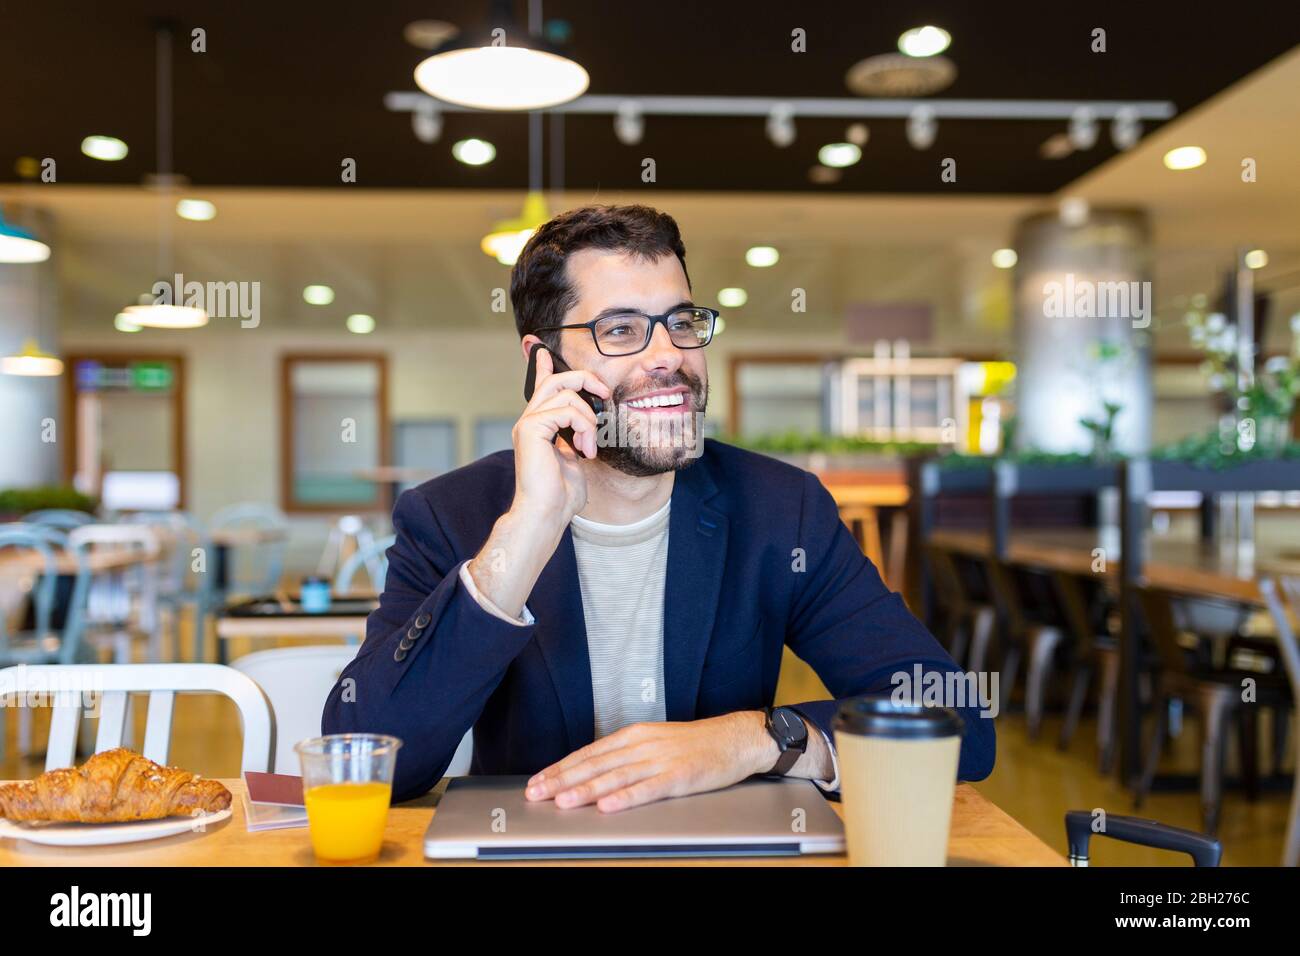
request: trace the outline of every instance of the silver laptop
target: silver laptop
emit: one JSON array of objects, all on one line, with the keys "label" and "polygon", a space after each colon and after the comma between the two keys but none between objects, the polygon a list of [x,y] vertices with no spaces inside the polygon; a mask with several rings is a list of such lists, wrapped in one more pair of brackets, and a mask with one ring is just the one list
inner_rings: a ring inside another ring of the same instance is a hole
[{"label": "silver laptop", "polygon": [[791,779],[753,779],[723,790],[666,800],[620,812],[602,813],[594,805],[561,810],[551,801],[532,802],[524,799],[525,776],[472,776],[451,779],[425,836],[425,856],[434,859],[517,859],[724,856],[783,856],[844,852],[844,839],[842,822],[811,781]]}]

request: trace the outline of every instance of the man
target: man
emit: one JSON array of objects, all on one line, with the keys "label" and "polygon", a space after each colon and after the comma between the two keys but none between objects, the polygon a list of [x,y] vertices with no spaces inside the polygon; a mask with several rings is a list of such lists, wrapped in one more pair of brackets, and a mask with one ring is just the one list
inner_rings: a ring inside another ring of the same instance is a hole
[{"label": "man", "polygon": [[[385,589],[357,658],[344,670],[324,709],[323,732],[383,732],[402,738],[394,785],[396,800],[421,795],[441,778],[466,730],[474,729],[473,773],[530,774],[526,798],[613,811],[664,798],[725,787],[754,774],[781,773],[839,787],[831,725],[838,701],[827,699],[771,710],[784,644],[810,664],[837,699],[893,690],[891,675],[958,668],[882,580],[838,517],[835,502],[814,476],[800,469],[701,437],[709,386],[704,347],[712,338],[717,313],[694,305],[677,223],[646,206],[591,206],[557,216],[530,238],[512,271],[511,294],[524,358],[538,343],[536,389],[512,431],[513,447],[425,483],[398,499]],[[995,757],[993,724],[968,707],[958,775],[975,781],[989,774]],[[600,418],[580,391],[605,403]],[[572,370],[554,371],[552,352]]]}]

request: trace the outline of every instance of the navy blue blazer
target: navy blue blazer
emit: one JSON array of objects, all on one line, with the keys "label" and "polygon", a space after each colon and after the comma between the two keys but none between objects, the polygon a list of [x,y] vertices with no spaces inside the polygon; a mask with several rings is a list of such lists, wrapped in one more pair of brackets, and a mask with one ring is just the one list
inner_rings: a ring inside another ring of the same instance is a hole
[{"label": "navy blue blazer", "polygon": [[[515,483],[513,452],[504,450],[402,493],[393,514],[396,538],[379,607],[368,618],[366,640],[326,700],[323,733],[379,732],[402,738],[394,781],[395,800],[417,797],[439,782],[466,730],[474,728],[473,774],[531,774],[594,740],[594,705],[583,609],[571,533],[567,530],[526,602],[536,621],[527,627],[508,623],[482,609],[458,579],[461,565],[481,550],[494,524],[512,503]],[[671,504],[663,640],[666,719],[682,722],[771,705],[785,645],[811,665],[836,699],[893,690],[890,676],[898,672],[959,670],[950,657],[882,580],[840,519],[834,500],[813,474],[776,460],[708,439],[701,457],[676,475]],[[976,781],[990,774],[996,753],[993,720],[978,716],[978,704],[961,710],[965,723],[958,777]],[[804,717],[829,734],[837,700],[823,700],[794,705]]]}]

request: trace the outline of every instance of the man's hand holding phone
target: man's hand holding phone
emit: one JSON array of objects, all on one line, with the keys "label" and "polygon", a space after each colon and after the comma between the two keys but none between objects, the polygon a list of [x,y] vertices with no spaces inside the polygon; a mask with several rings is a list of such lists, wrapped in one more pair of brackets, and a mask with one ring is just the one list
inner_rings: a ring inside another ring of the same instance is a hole
[{"label": "man's hand holding phone", "polygon": [[[566,369],[557,371],[551,351],[539,347],[532,356],[536,366],[531,398],[512,432],[515,458],[516,484],[513,505],[497,522],[485,546],[469,564],[469,572],[480,593],[508,615],[518,617],[527,598],[573,516],[586,506],[587,488],[580,460],[597,456],[597,414],[579,394],[583,389],[608,404],[612,397],[610,389],[590,371]],[[566,440],[556,440],[563,429],[572,429],[572,447]]]}]

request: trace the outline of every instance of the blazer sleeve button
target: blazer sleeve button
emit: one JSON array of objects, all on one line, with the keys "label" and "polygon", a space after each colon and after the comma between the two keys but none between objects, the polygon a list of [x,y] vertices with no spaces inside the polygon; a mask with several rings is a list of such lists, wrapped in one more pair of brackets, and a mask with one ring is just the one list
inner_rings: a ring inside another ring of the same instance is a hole
[{"label": "blazer sleeve button", "polygon": [[404,661],[408,653],[407,649],[403,649],[399,644],[399,648],[394,653],[394,659],[396,662],[400,662]]},{"label": "blazer sleeve button", "polygon": [[428,625],[431,619],[430,615],[427,613],[422,613],[417,616],[414,623],[417,628],[423,629]]}]

